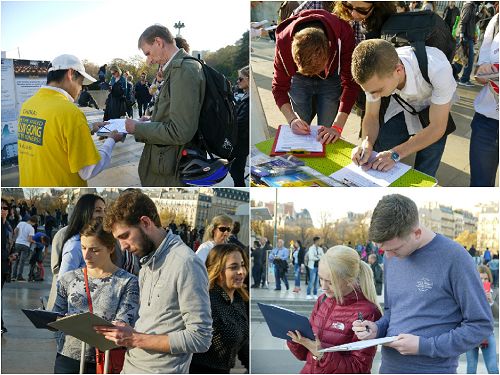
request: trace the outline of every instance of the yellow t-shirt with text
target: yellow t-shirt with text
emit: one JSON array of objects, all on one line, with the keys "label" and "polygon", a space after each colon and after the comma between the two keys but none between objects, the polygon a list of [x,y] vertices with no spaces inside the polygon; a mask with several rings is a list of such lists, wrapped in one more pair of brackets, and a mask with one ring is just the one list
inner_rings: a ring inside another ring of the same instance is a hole
[{"label": "yellow t-shirt with text", "polygon": [[63,94],[48,88],[41,88],[36,94],[23,103],[21,110],[18,125],[18,152],[20,183],[21,187],[32,186],[48,187],[71,186],[87,186],[87,182],[78,175],[78,171],[83,167],[96,164],[100,159],[100,155],[92,139],[86,118],[82,111]]}]

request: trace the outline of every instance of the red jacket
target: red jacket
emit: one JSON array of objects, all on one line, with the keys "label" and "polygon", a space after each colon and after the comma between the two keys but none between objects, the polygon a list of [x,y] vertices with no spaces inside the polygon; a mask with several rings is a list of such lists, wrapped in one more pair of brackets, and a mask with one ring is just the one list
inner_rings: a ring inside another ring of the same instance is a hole
[{"label": "red jacket", "polygon": [[336,70],[341,79],[342,93],[340,100],[339,112],[343,112],[349,114],[357,98],[359,87],[352,77],[351,70],[351,61],[355,43],[353,31],[349,24],[330,13],[324,10],[304,10],[297,15],[289,18],[280,24],[276,30],[276,48],[274,62],[274,72],[272,84],[272,92],[278,107],[290,102],[288,94],[290,88],[292,76],[296,74],[297,68],[293,60],[291,48],[293,39],[294,31],[297,25],[304,22],[319,21],[324,25],[327,32],[327,36],[331,43],[331,51],[327,71],[328,76],[332,75]]},{"label": "red jacket", "polygon": [[[337,303],[335,299],[326,297],[323,293],[318,299],[311,314],[310,321],[314,333],[318,336],[323,348],[359,341],[352,330],[352,322],[358,319],[358,312],[362,313],[365,320],[376,321],[381,317],[381,313],[375,305],[366,299],[360,290],[356,290],[344,297],[343,304]],[[287,341],[287,345],[291,351],[299,360],[307,361],[300,373],[309,374],[370,373],[374,356],[376,352],[376,346],[356,351],[345,351],[325,353],[319,362],[312,358],[312,354],[303,345]]]}]

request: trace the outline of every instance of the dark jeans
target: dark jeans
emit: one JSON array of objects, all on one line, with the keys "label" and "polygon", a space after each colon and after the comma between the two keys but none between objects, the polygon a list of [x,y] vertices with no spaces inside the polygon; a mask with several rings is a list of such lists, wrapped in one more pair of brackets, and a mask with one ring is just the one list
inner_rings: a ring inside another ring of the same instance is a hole
[{"label": "dark jeans", "polygon": [[471,39],[465,39],[468,49],[468,60],[467,64],[464,69],[462,76],[459,81],[463,83],[470,81],[470,75],[471,75],[474,64],[474,42],[473,38],[469,38]]},{"label": "dark jeans", "polygon": [[472,132],[470,142],[470,150],[469,154],[471,178],[470,185],[476,187],[480,186],[487,187],[495,187],[495,179],[499,162],[499,131],[498,120],[489,118],[476,112],[471,123]]},{"label": "dark jeans", "polygon": [[286,276],[286,272],[280,272],[280,268],[275,265],[274,266],[274,271],[276,283],[276,288],[277,290],[281,290],[281,281],[283,281],[285,285],[287,290],[289,289],[289,284]]},{"label": "dark jeans", "polygon": [[[391,118],[387,123],[381,125],[377,140],[374,146],[374,150],[378,152],[389,150],[396,146],[405,142],[410,138],[405,122],[404,111]],[[446,143],[447,136],[443,136],[441,139],[416,153],[415,164],[413,168],[434,177],[438,169]]]},{"label": "dark jeans", "polygon": [[138,107],[139,117],[140,119],[143,115],[143,114],[145,115],[148,104],[148,102],[137,102]]},{"label": "dark jeans", "polygon": [[230,171],[231,176],[234,182],[234,186],[237,187],[245,187],[245,169],[247,157],[248,153],[247,155],[237,155],[231,166]]},{"label": "dark jeans", "polygon": [[[54,374],[78,374],[80,369],[80,361],[74,359],[63,355],[59,353],[57,353],[54,366]],[[96,374],[96,364],[87,362],[85,368],[85,373],[90,374]]]},{"label": "dark jeans", "polygon": [[28,276],[28,280],[33,280],[35,276],[35,270],[37,267],[37,262],[41,261],[43,250],[43,249],[37,247],[32,253],[32,254],[29,261],[30,267],[29,275]]},{"label": "dark jeans", "polygon": [[[7,279],[8,274],[3,272],[2,271],[1,278],[1,288],[3,291],[3,287]],[[1,314],[2,314],[1,322],[1,326],[2,330],[4,327],[3,314],[3,310],[2,308]]]},{"label": "dark jeans", "polygon": [[295,74],[292,78],[289,94],[293,110],[298,114],[300,118],[310,124],[316,114],[317,116],[318,125],[331,126],[337,114],[342,90],[340,80],[336,72],[334,76],[330,76],[325,79],[304,76],[300,74]]},{"label": "dark jeans", "polygon": [[192,374],[217,374],[230,373],[230,370],[225,370],[214,368],[204,365],[192,363],[190,364],[189,373]]},{"label": "dark jeans", "polygon": [[255,284],[253,285],[260,286],[261,281],[262,277],[262,266],[260,266],[254,265],[252,269],[252,275],[254,283]]}]

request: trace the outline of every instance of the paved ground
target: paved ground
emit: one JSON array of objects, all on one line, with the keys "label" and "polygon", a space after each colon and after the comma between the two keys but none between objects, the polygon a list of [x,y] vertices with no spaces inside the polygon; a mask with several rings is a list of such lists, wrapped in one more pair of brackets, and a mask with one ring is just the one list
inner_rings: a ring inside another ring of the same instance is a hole
[{"label": "paved ground", "polygon": [[[136,142],[133,136],[127,136],[125,142],[116,144],[113,150],[110,163],[108,167],[95,177],[87,181],[90,187],[141,187],[138,171],[139,160],[145,144]],[[17,165],[2,165],[1,172],[1,181],[3,187],[19,186],[19,173]],[[89,123],[102,120],[103,112],[82,108],[87,116]],[[224,180],[214,186],[221,187],[233,187],[234,183],[229,173]],[[98,140],[98,136],[92,136],[98,149],[103,141]],[[134,109],[134,118],[138,118],[138,114],[136,109]],[[248,171],[249,164],[246,165]],[[246,180],[248,185],[248,177]]]},{"label": "paved ground", "polygon": [[[265,373],[272,374],[276,373],[287,374],[299,373],[302,368],[304,363],[296,359],[290,352],[284,340],[279,339],[272,337],[267,326],[254,311],[259,308],[255,306],[257,301],[267,303],[282,305],[287,308],[295,311],[306,316],[310,314],[305,312],[307,308],[305,305],[309,305],[308,309],[311,311],[315,301],[305,299],[306,296],[304,284],[302,291],[297,294],[290,291],[283,290],[278,292],[273,290],[274,284],[273,282],[270,289],[251,289],[251,307],[252,311],[251,328],[251,372],[256,374]],[[379,345],[372,367],[372,373],[377,373],[380,366],[381,356],[380,347]],[[458,373],[466,373],[466,359],[465,354],[460,356],[459,362]],[[480,355],[477,374],[488,373],[482,359],[482,355]],[[497,342],[499,337],[498,312],[495,324],[495,334]],[[383,298],[379,296],[379,303],[383,304]]]},{"label": "paved ground", "polygon": [[[1,338],[1,374],[32,374],[36,373],[45,374],[53,373],[53,368],[56,352],[56,346],[53,332],[43,329],[36,329],[21,311],[22,308],[37,308],[41,307],[40,297],[48,296],[50,291],[52,276],[48,262],[45,267],[46,279],[42,282],[16,282],[6,283],[2,291],[2,317],[8,330]],[[238,360],[236,366],[230,373],[241,374],[246,372]],[[24,273],[25,279],[29,269],[25,265]]]},{"label": "paved ground", "polygon": [[[473,101],[480,89],[480,85],[472,88],[463,88],[459,85],[458,92],[461,100],[452,107],[452,114],[458,129],[448,137],[447,144],[442,159],[441,164],[436,176],[440,186],[469,186],[470,172],[468,151],[471,133],[470,124],[474,113],[473,106]],[[252,99],[252,105],[256,108],[255,100],[260,99],[267,124],[263,124],[261,120],[253,122],[257,118],[263,119],[264,116],[252,116],[252,127],[268,128],[273,137],[277,127],[284,122],[284,118],[276,105],[271,92],[271,82],[273,73],[274,43],[263,37],[262,39],[252,39],[251,44],[252,49],[251,56],[251,64],[254,80],[257,86],[259,99],[254,95]],[[351,143],[359,144],[358,136],[360,125],[360,117],[351,112],[342,136]],[[413,157],[402,160],[413,165]],[[498,174],[497,176],[496,186],[498,186]]]}]

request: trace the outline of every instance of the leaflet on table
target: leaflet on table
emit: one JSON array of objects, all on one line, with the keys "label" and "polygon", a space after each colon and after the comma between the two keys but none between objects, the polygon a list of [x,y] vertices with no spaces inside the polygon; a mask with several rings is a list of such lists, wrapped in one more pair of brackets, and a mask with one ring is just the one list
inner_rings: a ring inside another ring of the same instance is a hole
[{"label": "leaflet on table", "polygon": [[326,348],[320,350],[318,351],[323,353],[327,352],[346,351],[351,351],[360,350],[381,344],[389,343],[395,341],[397,338],[397,336],[388,336],[390,337],[385,337],[377,339],[359,341]]},{"label": "leaflet on table", "polygon": [[290,126],[282,125],[280,129],[275,149],[276,152],[288,152],[296,150],[306,151],[311,152],[323,152],[323,145],[317,140],[318,130],[319,126],[310,126],[311,133],[307,135],[298,135],[293,133]]},{"label": "leaflet on table", "polygon": [[297,167],[296,172],[277,176],[272,176],[262,177],[260,180],[268,186],[271,187],[318,187],[343,186],[330,178],[307,166]]},{"label": "leaflet on table", "polygon": [[297,168],[304,165],[303,161],[290,155],[289,157],[275,157],[265,162],[252,165],[251,170],[251,174],[260,178],[263,177],[283,175],[296,173]]},{"label": "leaflet on table", "polygon": [[[400,162],[396,163],[394,167],[388,171],[384,172],[371,169],[366,171],[361,167],[353,163],[333,173],[329,176],[340,183],[342,183],[346,186],[365,187],[387,187],[411,169],[411,166]],[[376,157],[377,152],[372,152],[370,160],[371,161]]]}]

